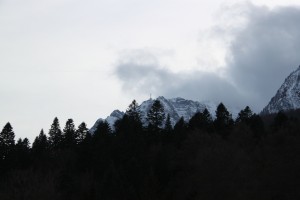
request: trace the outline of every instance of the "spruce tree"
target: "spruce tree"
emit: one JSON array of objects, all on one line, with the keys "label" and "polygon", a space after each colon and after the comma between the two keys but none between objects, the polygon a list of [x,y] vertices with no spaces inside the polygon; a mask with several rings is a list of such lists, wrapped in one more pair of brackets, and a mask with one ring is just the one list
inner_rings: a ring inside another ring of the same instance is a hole
[{"label": "spruce tree", "polygon": [[137,104],[136,100],[133,100],[131,104],[129,106],[127,110],[125,115],[128,117],[128,122],[127,126],[128,132],[136,133],[142,130],[141,114],[140,111],[138,103]]},{"label": "spruce tree", "polygon": [[57,117],[56,116],[53,122],[49,131],[49,139],[50,145],[52,149],[56,149],[61,147],[61,144],[63,139],[62,134],[62,130],[61,132],[59,121]]},{"label": "spruce tree", "polygon": [[79,144],[83,142],[87,136],[87,135],[89,131],[85,122],[82,122],[78,127],[76,131],[76,135],[77,139],[76,140],[78,144],[79,142]]},{"label": "spruce tree", "polygon": [[14,141],[15,135],[13,129],[10,123],[8,122],[4,127],[1,132],[0,135],[0,159],[2,160],[6,159],[8,155],[12,152],[13,149],[15,144],[15,139]]},{"label": "spruce tree", "polygon": [[70,147],[76,144],[77,143],[76,138],[77,140],[75,127],[73,119],[68,119],[63,130],[63,143],[64,147]]},{"label": "spruce tree", "polygon": [[204,112],[198,112],[190,119],[189,124],[189,128],[192,129],[198,129],[206,131],[209,131],[211,129],[212,121],[212,117],[208,110],[206,108],[202,111]]},{"label": "spruce tree", "polygon": [[131,104],[129,106],[126,112],[126,113],[130,119],[134,121],[139,122],[141,121],[141,115],[138,103],[137,104],[136,100],[133,100]]},{"label": "spruce tree", "polygon": [[174,132],[177,133],[182,133],[186,131],[185,128],[186,130],[186,126],[187,127],[183,117],[181,117],[174,126]]},{"label": "spruce tree", "polygon": [[250,123],[250,120],[253,114],[249,106],[246,106],[245,109],[244,109],[240,111],[236,120],[237,123],[242,123],[240,122],[248,124]]},{"label": "spruce tree", "polygon": [[228,133],[228,131],[231,127],[232,128],[234,122],[233,121],[232,116],[228,111],[226,107],[225,107],[223,103],[220,103],[217,108],[216,113],[216,118],[214,122],[215,126],[215,127],[219,132]]},{"label": "spruce tree", "polygon": [[0,145],[6,147],[12,147],[15,143],[15,139],[14,141],[15,135],[13,129],[10,123],[8,122],[4,127],[1,132],[0,135]]},{"label": "spruce tree", "polygon": [[45,153],[48,149],[49,147],[49,143],[47,137],[44,133],[43,128],[40,132],[40,133],[35,139],[32,146],[32,150],[34,154],[41,154]]},{"label": "spruce tree", "polygon": [[166,133],[171,133],[173,129],[172,126],[170,118],[170,115],[168,114],[166,119],[164,129]]},{"label": "spruce tree", "polygon": [[149,128],[154,130],[159,130],[161,127],[164,121],[165,117],[164,109],[162,105],[159,100],[155,100],[149,111],[147,115],[147,119],[149,123]]},{"label": "spruce tree", "polygon": [[108,136],[111,135],[112,130],[111,130],[110,126],[107,121],[101,121],[97,126],[97,127],[94,133],[94,137],[97,139],[103,138]]},{"label": "spruce tree", "polygon": [[14,156],[15,166],[17,168],[22,169],[26,167],[30,164],[30,144],[28,139],[26,138],[25,137],[22,141],[21,137],[17,142],[15,146]]}]

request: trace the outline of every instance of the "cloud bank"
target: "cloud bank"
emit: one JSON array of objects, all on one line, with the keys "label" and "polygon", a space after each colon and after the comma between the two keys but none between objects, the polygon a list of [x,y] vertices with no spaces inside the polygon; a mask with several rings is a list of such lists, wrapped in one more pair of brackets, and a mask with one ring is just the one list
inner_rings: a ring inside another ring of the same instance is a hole
[{"label": "cloud bank", "polygon": [[[226,66],[223,73],[210,73],[195,69],[194,71],[176,73],[165,67],[161,66],[159,56],[156,56],[155,52],[148,52],[142,49],[139,54],[135,52],[130,59],[121,59],[116,68],[116,75],[122,82],[123,88],[128,91],[136,93],[153,93],[170,97],[174,97],[178,96],[198,100],[211,100],[217,102],[221,101],[233,106],[241,107],[246,105],[250,105],[258,113],[268,102],[283,82],[286,76],[294,70],[300,63],[300,26],[296,26],[300,20],[300,8],[296,7],[278,7],[274,9],[270,9],[266,7],[261,7],[250,4],[235,6],[234,9],[240,9],[241,12],[232,12],[243,16],[244,22],[237,28],[231,29],[232,27],[226,26],[214,27],[215,33],[222,39],[224,34],[229,34],[231,39],[226,48]],[[242,17],[233,15],[230,17]]]}]

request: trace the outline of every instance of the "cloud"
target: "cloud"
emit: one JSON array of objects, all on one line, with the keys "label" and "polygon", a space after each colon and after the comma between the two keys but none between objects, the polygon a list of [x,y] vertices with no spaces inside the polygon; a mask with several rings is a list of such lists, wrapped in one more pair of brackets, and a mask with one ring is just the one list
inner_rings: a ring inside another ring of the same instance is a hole
[{"label": "cloud", "polygon": [[300,20],[300,9],[296,7],[278,7],[274,9],[258,6],[248,3],[232,7],[236,10],[227,11],[227,18],[235,18],[235,24],[231,24],[227,21],[218,25],[210,30],[214,38],[218,37],[224,40],[227,44],[224,73],[210,73],[197,70],[191,71],[186,71],[175,73],[169,68],[161,65],[160,60],[160,56],[154,52],[143,50],[136,50],[132,53],[122,57],[116,68],[116,75],[122,83],[125,90],[136,94],[141,93],[152,93],[169,97],[174,97],[178,96],[198,100],[211,100],[217,102],[221,101],[227,103],[231,106],[241,107],[246,105],[250,105],[258,113],[268,102],[283,82],[286,76],[294,70],[299,65],[300,61],[299,55],[300,49],[300,27],[297,25]]},{"label": "cloud", "polygon": [[200,71],[184,72],[174,72],[166,68],[162,67],[158,61],[159,59],[150,52],[143,50],[135,50],[131,55],[127,55],[126,61],[122,61],[117,65],[116,72],[117,77],[122,81],[123,89],[134,94],[144,93],[148,94],[151,93],[157,96],[162,95],[166,97],[183,97],[196,100],[210,100],[218,103],[221,101],[230,104],[239,104],[236,100],[242,98],[235,87],[232,85],[225,79],[213,73]]},{"label": "cloud", "polygon": [[246,22],[244,27],[237,31],[232,33],[233,39],[229,46],[227,58],[227,72],[229,76],[240,91],[244,91],[249,103],[260,109],[262,109],[276,92],[285,79],[300,63],[299,53],[300,51],[300,27],[296,25],[300,19],[300,9],[296,7],[278,7],[274,9],[270,9],[266,7],[258,7],[247,3],[247,11],[244,17],[246,17]]}]

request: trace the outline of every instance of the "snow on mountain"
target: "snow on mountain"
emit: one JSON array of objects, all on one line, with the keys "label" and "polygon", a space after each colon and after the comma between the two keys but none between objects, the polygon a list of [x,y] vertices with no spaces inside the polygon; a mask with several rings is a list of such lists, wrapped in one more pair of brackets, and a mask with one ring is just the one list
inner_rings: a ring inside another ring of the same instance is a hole
[{"label": "snow on mountain", "polygon": [[267,114],[276,113],[282,110],[289,110],[296,109],[300,108],[300,66],[286,78],[284,82],[279,89],[276,94],[271,100],[268,105],[264,108],[261,114]]},{"label": "snow on mountain", "polygon": [[[211,114],[214,119],[215,115],[215,111],[217,107],[217,104],[210,102],[201,102],[189,100],[184,99],[179,97],[170,99],[167,99],[162,96],[156,98],[160,101],[164,108],[166,116],[169,114],[172,125],[174,126],[179,119],[183,117],[185,121],[189,121],[192,116],[197,112],[202,112],[206,108]],[[150,98],[140,104],[139,108],[141,112],[141,119],[144,125],[147,125],[147,114],[155,100]],[[115,110],[105,119],[110,125],[113,130],[115,121],[123,117],[125,113],[118,110]],[[232,113],[233,119],[237,116],[239,111],[238,109],[228,108],[229,112]],[[98,125],[104,119],[98,119],[94,125],[90,130],[93,133]]]},{"label": "snow on mountain", "polygon": [[125,113],[121,111],[117,110],[114,110],[105,120],[101,118],[98,119],[90,130],[91,133],[94,133],[95,132],[97,127],[98,127],[98,124],[102,122],[107,121],[110,126],[113,130],[114,126],[114,124],[117,120],[122,118],[123,117]]}]

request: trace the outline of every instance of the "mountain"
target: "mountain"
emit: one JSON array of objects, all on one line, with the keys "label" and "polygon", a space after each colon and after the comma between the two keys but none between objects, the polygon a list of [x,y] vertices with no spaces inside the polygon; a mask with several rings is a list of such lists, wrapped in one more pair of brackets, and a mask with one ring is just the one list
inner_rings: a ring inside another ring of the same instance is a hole
[{"label": "mountain", "polygon": [[300,108],[300,65],[298,68],[289,75],[279,89],[276,94],[271,100],[268,105],[264,108],[261,114],[267,114],[276,113],[282,110],[284,111],[296,109]]},{"label": "mountain", "polygon": [[107,121],[112,129],[114,124],[118,119],[121,119],[124,115],[125,113],[121,111],[117,110],[115,110],[109,115],[111,116],[109,116],[104,120],[101,118],[98,119],[90,130],[91,133],[94,133],[95,132],[97,127],[100,122]]},{"label": "mountain", "polygon": [[[179,119],[183,117],[185,121],[189,121],[192,116],[197,112],[202,111],[206,108],[211,114],[214,119],[215,115],[215,111],[217,107],[217,104],[210,102],[201,102],[189,100],[184,99],[179,97],[170,99],[167,99],[161,96],[156,99],[160,101],[164,108],[166,115],[169,114],[172,125],[174,126]],[[105,119],[98,119],[90,130],[92,134],[95,130],[99,123],[106,120],[110,125],[113,130],[115,121],[123,117],[125,113],[119,110],[115,110]],[[140,104],[139,108],[141,112],[141,119],[144,125],[147,125],[147,114],[153,104],[154,100],[150,98]],[[227,108],[232,114],[235,119],[238,113],[238,109]]]}]

